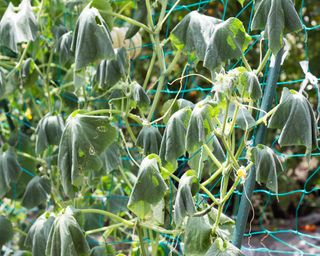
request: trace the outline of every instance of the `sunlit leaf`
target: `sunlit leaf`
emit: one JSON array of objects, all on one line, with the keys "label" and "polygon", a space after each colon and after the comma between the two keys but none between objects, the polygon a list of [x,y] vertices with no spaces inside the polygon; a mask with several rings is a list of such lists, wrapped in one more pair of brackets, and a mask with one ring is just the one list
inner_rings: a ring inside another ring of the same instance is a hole
[{"label": "sunlit leaf", "polygon": [[155,207],[163,200],[165,194],[168,189],[166,184],[161,176],[159,169],[159,165],[158,160],[156,155],[149,155],[143,159],[140,165],[138,176],[129,199],[128,208],[136,215],[143,220],[153,214],[152,212]]},{"label": "sunlit leaf", "polygon": [[95,0],[91,1],[91,7],[97,8],[107,25],[109,30],[111,30],[113,25],[114,20],[113,16],[107,13],[108,12],[112,12],[112,8],[111,1],[109,0]]},{"label": "sunlit leaf", "polygon": [[292,0],[257,0],[255,6],[255,13],[252,21],[251,30],[264,30],[264,37],[268,39],[269,48],[275,56],[283,46],[283,36],[288,33],[294,32],[302,29],[302,24],[300,20],[299,16],[295,9],[294,4]]},{"label": "sunlit leaf", "polygon": [[283,171],[282,165],[278,157],[272,149],[264,145],[259,144],[255,147],[252,149],[253,157],[256,169],[256,180],[257,182],[265,184],[267,188],[276,193],[278,192],[278,174]]},{"label": "sunlit leaf", "polygon": [[100,170],[103,163],[99,156],[104,150],[114,142],[117,136],[117,132],[115,128],[110,125],[108,117],[104,116],[91,116],[74,112],[68,117],[64,131],[62,135],[59,147],[58,164],[61,174],[63,187],[64,191],[69,197],[73,197],[74,193],[74,187],[84,185],[85,176],[89,176],[89,172],[96,172]]},{"label": "sunlit leaf", "polygon": [[35,175],[30,181],[27,186],[21,202],[22,206],[26,207],[27,208],[32,208],[37,206],[43,203],[45,203],[49,196],[51,192],[51,185],[50,181],[47,177],[43,176],[42,177],[36,176]]}]

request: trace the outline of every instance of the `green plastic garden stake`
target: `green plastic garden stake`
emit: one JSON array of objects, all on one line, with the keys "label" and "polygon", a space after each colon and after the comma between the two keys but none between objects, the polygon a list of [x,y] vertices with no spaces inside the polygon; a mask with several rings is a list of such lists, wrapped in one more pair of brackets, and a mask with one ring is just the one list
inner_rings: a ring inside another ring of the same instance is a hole
[{"label": "green plastic garden stake", "polygon": [[[239,208],[236,220],[236,227],[233,236],[233,244],[239,248],[241,248],[243,238],[246,227],[248,217],[251,207],[249,199],[251,199],[255,185],[256,176],[256,172],[255,167],[252,167],[249,176],[244,185],[244,189],[246,193],[243,191]],[[283,53],[283,49],[281,49],[277,55],[275,62],[273,67],[270,67],[266,86],[262,100],[261,105],[261,109],[264,110],[260,112],[259,118],[263,117],[267,111],[268,112],[271,109],[276,90],[278,80],[280,72]],[[260,124],[257,129],[254,138],[254,145],[262,143],[265,137],[267,128],[264,124]]]}]

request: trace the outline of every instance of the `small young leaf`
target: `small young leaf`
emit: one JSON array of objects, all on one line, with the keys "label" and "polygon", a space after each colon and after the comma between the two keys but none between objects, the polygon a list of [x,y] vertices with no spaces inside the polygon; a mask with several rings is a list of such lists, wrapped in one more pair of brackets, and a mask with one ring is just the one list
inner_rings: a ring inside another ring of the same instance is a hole
[{"label": "small young leaf", "polygon": [[68,256],[89,255],[90,250],[87,242],[84,235],[83,231],[71,213],[69,208],[67,208],[65,213],[56,218],[49,234],[48,241],[46,249],[46,255],[55,256]]},{"label": "small young leaf", "polygon": [[3,151],[3,149],[0,149],[0,198],[1,198],[10,190],[12,183],[17,182],[18,179],[21,173],[20,165],[19,165],[16,154],[13,148],[9,147],[6,151]]},{"label": "small young leaf", "polygon": [[186,226],[185,230],[184,247],[185,245],[184,251],[184,255],[189,256],[196,256],[205,255],[205,254],[208,250],[211,244],[211,233],[212,227],[210,223],[207,215],[206,215],[202,217],[189,217]]},{"label": "small young leaf", "polygon": [[47,201],[49,195],[51,192],[51,185],[50,181],[47,177],[43,176],[44,177],[34,176],[30,181],[27,186],[21,202],[22,206],[26,207],[27,208],[32,208],[37,206]]},{"label": "small young leaf", "polygon": [[35,16],[32,11],[32,7],[29,0],[22,0],[18,8],[20,12],[16,13],[14,10],[15,7],[10,3],[0,22],[0,45],[2,45],[17,53],[18,51],[17,44],[24,42],[34,41],[36,38],[38,27],[37,21]]},{"label": "small young leaf", "polygon": [[264,30],[264,37],[268,39],[269,47],[275,56],[283,46],[283,35],[289,33],[294,32],[302,29],[302,24],[300,20],[299,16],[295,9],[294,4],[292,0],[259,0],[255,5],[255,13],[252,21],[251,30]]},{"label": "small young leaf", "polygon": [[196,212],[195,203],[193,199],[193,197],[199,190],[199,182],[197,178],[197,174],[192,170],[189,170],[181,177],[176,197],[174,208],[174,220],[176,224],[177,227],[181,226],[185,217],[190,216],[191,216]]},{"label": "small young leaf", "polygon": [[49,234],[55,218],[53,215],[47,217],[45,213],[39,217],[37,219],[33,224],[29,230],[25,241],[25,245],[32,250],[32,255],[35,256],[41,256],[45,255],[45,252]]},{"label": "small young leaf", "polygon": [[96,76],[95,78],[99,85],[99,88],[103,89],[107,89],[110,88],[118,82],[119,82],[121,78],[125,78],[127,74],[128,66],[128,56],[127,56],[125,48],[115,49],[115,59],[109,60],[104,60],[100,62],[97,69]]},{"label": "small young leaf", "polygon": [[149,155],[143,159],[140,166],[138,176],[129,199],[128,206],[129,210],[130,210],[141,219],[150,218],[153,213],[153,209],[163,200],[165,194],[168,189],[166,184],[161,176],[159,169],[158,156],[154,155]]},{"label": "small young leaf", "polygon": [[5,216],[4,215],[0,215],[0,247],[1,249],[3,245],[12,239],[13,235],[13,227],[11,221]]},{"label": "small young leaf", "polygon": [[35,150],[38,155],[42,153],[49,145],[59,145],[60,139],[62,135],[64,127],[64,122],[61,116],[55,115],[51,115],[53,114],[49,113],[43,117],[39,122],[36,129],[36,135],[37,133],[36,142],[36,148]]},{"label": "small young leaf", "polygon": [[278,173],[283,171],[283,168],[281,163],[278,157],[271,148],[268,147],[260,144],[255,147],[254,147],[252,151],[253,153],[253,159],[255,164],[256,170],[256,182],[266,184],[266,187],[272,191],[276,193],[278,192]]},{"label": "small young leaf", "polygon": [[312,149],[317,147],[318,143],[317,142],[317,125],[314,113],[308,99],[301,94],[295,91],[291,91],[284,87],[282,94],[279,107],[276,111],[271,117],[269,121],[268,127],[282,129],[280,136],[279,141],[280,146],[306,146],[307,152],[311,152]]},{"label": "small young leaf", "polygon": [[114,50],[112,46],[112,41],[110,33],[104,20],[97,9],[88,5],[83,10],[78,18],[71,46],[71,50],[75,53],[75,70],[77,71],[85,67],[91,63],[104,59],[113,59],[115,56]]},{"label": "small young leaf", "polygon": [[102,161],[99,156],[104,150],[114,142],[117,136],[117,132],[115,128],[109,124],[108,117],[102,116],[91,116],[74,112],[69,117],[66,122],[66,125],[60,141],[58,159],[58,165],[61,173],[63,189],[69,197],[73,197],[74,193],[73,186],[77,186],[84,185],[84,177],[89,175],[90,172],[96,172],[100,170],[102,166]]},{"label": "small young leaf", "polygon": [[163,166],[169,170],[173,172],[177,169],[177,158],[185,154],[186,150],[186,133],[192,110],[188,107],[184,107],[186,108],[181,109],[173,114],[170,118],[165,129],[161,144],[160,151],[160,156]]},{"label": "small young leaf", "polygon": [[137,145],[143,149],[144,155],[153,154],[151,153],[158,154],[159,152],[160,145],[161,143],[162,137],[157,127],[151,126],[144,126],[141,130],[137,138]]},{"label": "small young leaf", "polygon": [[262,96],[262,92],[260,84],[258,78],[254,72],[244,71],[245,72],[240,72],[239,80],[237,84],[237,88],[240,95],[244,98],[250,99],[253,100],[259,100]]}]

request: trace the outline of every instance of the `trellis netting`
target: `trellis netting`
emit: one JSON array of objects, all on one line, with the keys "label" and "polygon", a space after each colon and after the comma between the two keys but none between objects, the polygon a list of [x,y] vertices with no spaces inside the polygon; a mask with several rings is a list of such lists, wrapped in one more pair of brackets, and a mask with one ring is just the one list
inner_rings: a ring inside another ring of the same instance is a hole
[{"label": "trellis netting", "polygon": [[[320,255],[320,232],[310,232],[301,218],[305,202],[311,203],[309,198],[314,199],[319,195],[320,167],[320,149],[313,151],[310,156],[293,152],[280,150],[277,143],[278,138],[269,138],[269,144],[285,162],[299,164],[305,173],[302,180],[293,185],[287,181],[283,181],[284,186],[279,185],[279,192],[275,193],[265,189],[257,187],[254,191],[254,195],[251,201],[253,208],[258,209],[249,218],[248,228],[242,248],[243,252],[247,255],[257,253],[257,255]],[[301,0],[296,2],[296,7],[299,11],[300,17],[303,24],[303,30],[297,34],[292,36],[298,39],[288,38],[288,54],[287,59],[290,64],[294,64],[294,67],[288,67],[285,60],[277,87],[287,86],[291,88],[299,89],[301,84],[305,84],[309,93],[313,95],[314,105],[320,112],[320,93],[319,88],[320,78],[316,76],[320,74],[320,56],[315,54],[320,50],[314,47],[313,42],[308,38],[320,38],[320,25],[311,21],[309,8],[320,15],[320,3],[316,0]],[[181,0],[175,7],[165,25],[165,37],[169,38],[169,33],[176,23],[185,15],[193,10],[212,15],[223,20],[231,16],[238,17],[245,23],[247,32],[253,39],[245,53],[248,59],[258,58],[261,35],[250,30],[254,9],[254,1],[245,1],[242,7],[236,0],[196,1],[185,1]],[[184,78],[181,90],[174,88],[168,80],[166,87],[161,91],[163,99],[169,99],[176,96],[188,99],[195,97],[202,98],[211,93],[211,86],[200,83],[196,77],[191,76]],[[111,202],[117,204],[126,206],[127,196],[112,194],[113,189],[117,184],[111,184],[108,188],[109,192],[102,196],[87,196],[84,200],[93,200],[98,208],[108,209]],[[269,215],[273,208],[280,208],[279,203],[294,201],[294,216],[286,216],[285,209],[278,218],[293,219],[294,223],[282,225],[273,216],[270,221]],[[152,45],[146,38],[143,43],[140,56],[133,60],[130,67],[133,75],[144,62],[150,62]],[[242,191],[236,190],[226,204],[225,211],[235,217],[238,210],[239,197],[244,196]],[[179,250],[180,237],[162,236],[166,238],[164,242],[170,244]],[[191,74],[196,71],[191,59],[184,71],[184,75]],[[13,119],[17,119],[21,127],[28,126],[31,124],[17,118],[17,113],[8,113]],[[66,7],[65,22],[74,27],[75,21],[70,20],[71,14]],[[266,84],[269,65],[263,70],[264,75],[260,81],[263,88]],[[188,158],[179,158],[179,167],[182,173]],[[169,65],[170,58],[174,53],[169,45],[165,54]],[[243,65],[240,59],[238,62],[229,62],[228,69]],[[106,242],[112,244],[124,244],[134,242],[130,240]],[[22,168],[21,172],[34,177],[33,171]],[[129,155],[122,155],[123,162],[130,161]],[[168,10],[175,4],[175,0],[169,0]],[[153,96],[157,90],[150,88],[147,92]],[[102,228],[104,217],[97,216]],[[219,183],[219,181],[208,189],[213,191]],[[119,124],[125,128],[125,124],[119,116]],[[89,96],[91,91],[90,83],[86,88]],[[104,103],[104,99],[97,99],[96,103]],[[165,124],[157,124],[159,128],[164,128]],[[259,200],[260,208],[253,201]],[[17,147],[24,147],[22,141]],[[199,194],[199,200],[203,200],[203,196]],[[133,146],[130,151],[138,150]],[[9,212],[15,209],[4,209]],[[59,80],[59,73],[55,79]],[[111,181],[114,179],[111,172]],[[61,96],[67,98],[67,94]],[[269,63],[273,61],[269,58]],[[289,235],[292,239],[288,240]]]}]

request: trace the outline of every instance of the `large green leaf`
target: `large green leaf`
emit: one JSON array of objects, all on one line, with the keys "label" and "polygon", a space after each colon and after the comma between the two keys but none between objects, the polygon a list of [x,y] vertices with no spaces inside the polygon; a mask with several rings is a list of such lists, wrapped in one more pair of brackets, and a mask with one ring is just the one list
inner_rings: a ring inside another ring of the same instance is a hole
[{"label": "large green leaf", "polygon": [[4,215],[0,215],[0,247],[1,249],[3,245],[12,239],[13,235],[13,227],[11,221],[5,216]]},{"label": "large green leaf", "polygon": [[88,5],[83,10],[78,18],[76,26],[73,37],[71,48],[75,55],[75,69],[79,70],[83,68],[92,63],[105,59],[113,59],[115,56],[114,50],[112,46],[112,41],[110,33],[104,20],[97,9]]},{"label": "large green leaf", "polygon": [[10,3],[0,22],[0,45],[4,46],[8,48],[14,52],[18,52],[18,44],[24,42],[34,41],[36,39],[38,28],[38,26],[36,18],[32,11],[32,7],[29,0],[23,0],[18,7],[19,11],[16,13],[14,9],[16,8]]},{"label": "large green leaf", "polygon": [[186,108],[181,109],[173,114],[170,118],[166,126],[162,140],[160,150],[160,156],[163,166],[169,170],[173,172],[177,169],[177,158],[185,154],[186,150],[186,133],[192,110],[188,106]]},{"label": "large green leaf", "polygon": [[48,237],[48,241],[46,249],[46,255],[51,256],[68,256],[89,255],[90,251],[89,246],[85,238],[83,231],[72,214],[71,209],[67,208],[65,213],[57,217],[54,222]]},{"label": "large green leaf", "polygon": [[158,154],[162,138],[162,137],[157,127],[151,126],[144,126],[141,130],[137,138],[137,145],[143,149],[144,155],[147,155],[153,153]]},{"label": "large green leaf", "polygon": [[174,208],[174,220],[176,224],[177,227],[181,226],[185,217],[190,216],[191,216],[196,212],[195,203],[193,199],[193,198],[199,190],[199,182],[197,178],[197,174],[192,170],[189,170],[181,177],[176,197]]},{"label": "large green leaf", "polygon": [[35,256],[41,256],[45,255],[46,247],[48,239],[49,234],[52,226],[55,219],[56,218],[52,215],[46,216],[49,215],[45,213],[39,217],[37,219],[32,225],[28,232],[25,242],[25,245],[32,250],[32,255]]},{"label": "large green leaf", "polygon": [[182,98],[177,100],[173,99],[167,100],[163,105],[161,112],[164,114],[168,111],[168,113],[163,120],[164,120],[164,123],[168,123],[169,120],[172,115],[179,110],[184,108],[186,107],[190,107],[188,108],[193,109],[194,105],[191,101]]},{"label": "large green leaf", "polygon": [[229,60],[233,59],[237,59],[242,56],[243,53],[247,48],[251,39],[251,38],[246,32],[244,27],[242,23],[239,19],[235,18],[229,18],[228,20],[224,21],[216,26],[215,30],[210,39],[208,46],[206,50],[204,61],[204,66],[208,68],[209,70],[213,70],[219,66],[225,64]]},{"label": "large green leaf", "polygon": [[21,173],[20,166],[18,162],[16,154],[13,148],[11,147],[10,147],[6,149],[6,145],[1,148],[0,150],[0,198],[4,196],[10,190],[12,183],[16,183]]},{"label": "large green leaf", "polygon": [[275,56],[283,46],[283,35],[289,33],[294,32],[302,29],[302,24],[298,15],[295,9],[294,4],[292,0],[257,0],[255,7],[255,13],[252,21],[251,30],[264,30],[264,36],[268,39],[269,47]]},{"label": "large green leaf", "polygon": [[[136,7],[134,12],[133,19],[142,23],[146,23],[147,17],[147,12],[146,1],[144,0],[136,0]],[[131,38],[139,31],[140,27],[130,24],[130,25],[125,35],[125,39],[129,39]]]},{"label": "large green leaf", "polygon": [[209,138],[213,133],[214,128],[216,124],[215,123],[214,119],[219,113],[219,109],[207,99],[206,99],[196,104],[192,112],[189,122],[186,135],[186,148],[190,155],[191,154],[198,150]]},{"label": "large green leaf", "polygon": [[127,74],[128,68],[128,56],[127,56],[125,48],[115,49],[115,59],[109,60],[102,60],[98,66],[95,79],[96,79],[98,83],[100,88],[105,89],[107,89],[111,87],[117,83],[121,78],[125,78]]},{"label": "large green leaf", "polygon": [[130,196],[128,204],[128,208],[136,215],[141,219],[150,218],[153,214],[153,210],[163,199],[166,192],[168,188],[161,175],[159,169],[159,162],[158,156],[152,154],[144,158],[140,165],[138,176]]},{"label": "large green leaf", "polygon": [[301,146],[305,146],[308,152],[309,152],[318,145],[317,140],[317,125],[314,113],[308,99],[301,94],[295,91],[284,88],[283,89],[279,107],[272,116],[269,121],[268,127],[282,129],[280,136],[279,141],[280,146],[294,146],[292,145]]},{"label": "large green leaf", "polygon": [[212,227],[209,221],[208,216],[204,216],[202,217],[189,217],[185,230],[184,247],[184,255],[189,256],[203,256],[208,250],[211,244],[211,233]]},{"label": "large green leaf", "polygon": [[37,136],[36,139],[36,149],[35,147],[36,154],[39,154],[43,152],[50,145],[59,145],[60,139],[61,138],[64,127],[64,122],[61,116],[57,115],[53,115],[50,113],[48,113],[40,120],[37,126],[36,131]]},{"label": "large green leaf", "polygon": [[38,176],[34,176],[29,182],[27,186],[21,202],[22,206],[26,207],[27,208],[32,208],[37,206],[43,203],[45,203],[49,196],[51,192],[51,184],[49,178],[48,178],[44,176],[40,177]]},{"label": "large green leaf", "polygon": [[238,256],[242,255],[240,249],[239,249],[229,242],[224,240],[220,238],[216,238],[212,245],[209,249],[205,255],[206,256]]},{"label": "large green leaf", "polygon": [[100,170],[103,163],[99,156],[104,150],[114,142],[117,136],[117,132],[115,128],[110,125],[108,117],[104,116],[91,116],[83,114],[80,114],[76,111],[68,117],[64,131],[62,135],[59,147],[58,164],[61,173],[63,189],[68,196],[73,197],[74,193],[74,187],[84,185],[85,176],[89,176],[89,172],[96,172]]},{"label": "large green leaf", "polygon": [[272,191],[276,193],[278,192],[278,173],[282,172],[283,170],[282,165],[278,157],[272,149],[266,146],[260,144],[255,147],[254,147],[252,151],[253,155],[253,159],[255,164],[256,170],[256,181],[260,183],[266,184],[266,187]]}]

